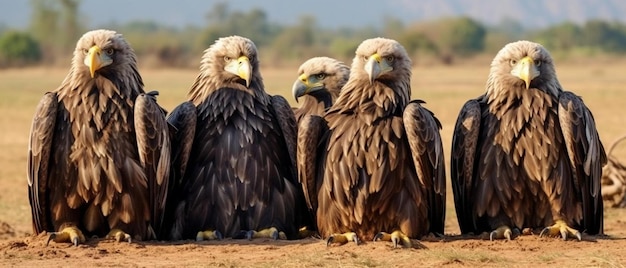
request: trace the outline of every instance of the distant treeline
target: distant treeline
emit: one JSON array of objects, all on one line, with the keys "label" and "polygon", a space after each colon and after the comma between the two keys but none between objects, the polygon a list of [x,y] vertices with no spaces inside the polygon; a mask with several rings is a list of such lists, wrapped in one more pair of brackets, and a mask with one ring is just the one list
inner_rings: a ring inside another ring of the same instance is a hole
[{"label": "distant treeline", "polygon": [[[284,25],[271,22],[264,10],[254,9],[247,12],[231,11],[227,3],[218,3],[207,12],[206,27],[189,27],[182,29],[165,26],[155,21],[136,21],[125,24],[107,25],[101,27],[121,32],[131,44],[140,59],[140,66],[165,67],[197,67],[203,50],[212,44],[219,36],[242,35],[254,41],[258,47],[263,64],[279,66],[299,63],[310,57],[324,55],[338,58],[349,62],[358,44],[365,39],[378,36],[393,38],[402,43],[410,54],[423,61],[451,64],[456,60],[482,54],[494,54],[506,43],[521,39],[527,39],[542,43],[554,54],[562,57],[598,55],[624,55],[626,51],[626,24],[597,20],[589,21],[582,25],[567,22],[538,30],[527,30],[518,21],[506,20],[495,26],[487,26],[476,20],[466,17],[451,17],[425,22],[405,23],[393,17],[387,17],[381,27],[345,28],[329,29],[318,26],[313,16],[303,16],[295,25]],[[29,29],[23,32],[0,27],[0,67],[8,67],[38,64],[67,64],[76,41],[86,30],[82,25],[78,11],[80,0],[31,0],[33,14]]]}]

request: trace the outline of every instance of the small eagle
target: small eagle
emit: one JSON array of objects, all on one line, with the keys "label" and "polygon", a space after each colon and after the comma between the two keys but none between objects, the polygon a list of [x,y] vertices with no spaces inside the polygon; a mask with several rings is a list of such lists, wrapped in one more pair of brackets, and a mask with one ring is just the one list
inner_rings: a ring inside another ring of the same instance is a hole
[{"label": "small eagle", "polygon": [[294,83],[292,89],[293,95],[297,102],[300,97],[304,99],[300,107],[294,110],[296,121],[299,122],[306,114],[323,115],[326,111],[335,101],[338,96],[341,89],[348,79],[349,75],[349,67],[339,60],[327,57],[314,57],[304,62],[299,68],[298,73],[298,77]]}]

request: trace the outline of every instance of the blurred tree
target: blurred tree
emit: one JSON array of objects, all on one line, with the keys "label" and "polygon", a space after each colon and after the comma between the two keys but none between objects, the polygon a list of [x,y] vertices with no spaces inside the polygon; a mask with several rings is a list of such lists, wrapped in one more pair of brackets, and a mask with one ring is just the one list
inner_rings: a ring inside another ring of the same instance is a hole
[{"label": "blurred tree", "polygon": [[431,55],[435,55],[439,54],[439,50],[437,46],[433,40],[426,34],[418,28],[414,27],[411,27],[399,35],[396,40],[402,44],[410,55],[421,54]]},{"label": "blurred tree", "polygon": [[540,43],[550,50],[565,52],[569,51],[575,47],[579,47],[581,44],[580,37],[582,32],[579,26],[573,23],[569,22],[565,22],[548,28],[531,35],[533,40]]},{"label": "blurred tree", "polygon": [[78,10],[81,0],[60,0],[61,8],[61,12],[60,12],[62,20],[61,25],[63,30],[59,32],[61,35],[61,50],[67,53],[71,53],[73,50],[77,41],[80,37],[83,30],[80,26],[79,21],[79,14]]},{"label": "blurred tree", "polygon": [[435,41],[440,52],[443,57],[464,56],[472,55],[476,53],[480,52],[484,49],[484,45],[486,30],[482,24],[468,17],[460,17],[456,18],[449,18],[443,19],[437,23],[440,33],[439,38]]},{"label": "blurred tree", "polygon": [[626,33],[623,26],[621,27],[617,24],[612,24],[606,21],[593,20],[586,22],[582,29],[582,45],[590,47],[596,47],[605,52],[620,52],[626,51]]},{"label": "blurred tree", "polygon": [[0,36],[0,66],[5,67],[18,67],[39,62],[42,56],[38,42],[33,37],[27,33],[15,31],[8,31]]},{"label": "blurred tree", "polygon": [[31,0],[32,12],[30,27],[30,31],[35,39],[37,39],[41,45],[43,61],[46,63],[52,63],[57,55],[60,42],[63,41],[56,35],[60,32],[58,23],[60,15],[54,1],[40,0]]},{"label": "blurred tree", "polygon": [[83,30],[80,25],[78,8],[79,10],[80,0],[31,0],[32,13],[30,25],[30,30],[37,41],[41,44],[43,60],[46,63],[53,63],[57,57],[63,57],[71,55],[76,42],[80,36]]},{"label": "blurred tree", "polygon": [[247,12],[236,11],[231,12],[227,3],[221,2],[214,5],[207,14],[207,26],[200,36],[197,47],[204,49],[214,43],[218,38],[233,35],[239,35],[251,39],[259,47],[269,44],[280,30],[280,28],[270,23],[267,18],[267,14],[261,9],[255,8]]},{"label": "blurred tree", "polygon": [[314,56],[306,54],[315,46],[315,36],[318,28],[314,17],[308,15],[300,17],[298,24],[290,27],[286,27],[272,42],[272,49],[279,53],[283,57],[290,59],[299,58],[304,58]]}]

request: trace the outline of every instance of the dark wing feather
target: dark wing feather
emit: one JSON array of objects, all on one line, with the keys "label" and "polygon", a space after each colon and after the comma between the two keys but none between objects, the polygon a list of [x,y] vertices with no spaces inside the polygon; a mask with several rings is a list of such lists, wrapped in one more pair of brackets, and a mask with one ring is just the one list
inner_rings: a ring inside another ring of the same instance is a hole
[{"label": "dark wing feather", "polygon": [[162,230],[159,236],[165,238],[180,238],[180,230],[175,231],[177,237],[171,237],[175,221],[180,219],[175,218],[177,207],[180,201],[184,199],[182,195],[185,175],[196,131],[197,119],[197,111],[195,106],[191,102],[187,101],[176,107],[167,117],[167,121],[171,129],[170,137],[171,139],[171,154],[170,159],[171,163],[168,189],[166,206],[164,214],[164,221]]},{"label": "dark wing feather", "polygon": [[[477,152],[479,132],[481,124],[481,113],[480,104],[475,100],[470,100],[462,108],[457,119],[452,139],[451,158],[451,180],[454,199],[458,222],[462,233],[475,232],[475,226],[472,200],[475,199],[471,195],[474,173],[475,157]],[[479,199],[485,197],[475,197]]]},{"label": "dark wing feather", "polygon": [[[271,97],[271,101],[272,109],[277,120],[279,124],[288,149],[292,165],[295,167],[296,161],[296,148],[297,130],[297,126],[293,110],[285,98],[277,95]],[[296,174],[294,169],[294,174],[293,178],[295,178]]]},{"label": "dark wing feather", "polygon": [[168,124],[165,118],[165,112],[156,102],[156,93],[140,94],[135,101],[134,114],[134,124],[136,133],[138,150],[141,163],[146,172],[146,177],[150,180],[148,181],[151,216],[151,224],[157,234],[161,232],[169,182],[170,162],[170,136]]},{"label": "dark wing feather", "polygon": [[36,109],[30,133],[28,164],[28,177],[29,199],[32,211],[33,230],[36,235],[44,231],[49,231],[53,229],[50,213],[48,209],[50,205],[45,203],[49,200],[45,197],[49,194],[46,192],[49,176],[49,163],[51,152],[51,146],[53,142],[55,127],[56,125],[58,101],[55,93],[46,93],[40,101]]},{"label": "dark wing feather", "polygon": [[297,163],[298,177],[303,189],[305,198],[308,206],[315,216],[317,209],[317,196],[322,180],[320,171],[325,169],[317,166],[324,163],[324,156],[325,152],[321,145],[322,138],[328,130],[328,126],[326,122],[322,117],[314,115],[308,115],[303,117],[298,126],[297,153]]},{"label": "dark wing feather", "polygon": [[603,234],[603,208],[600,183],[602,168],[607,163],[607,158],[604,149],[597,132],[592,114],[580,98],[570,92],[564,92],[559,95],[559,110],[558,108],[559,121],[562,131],[574,177],[574,188],[582,202],[583,216],[582,226],[587,233],[592,234]]},{"label": "dark wing feather", "polygon": [[[307,208],[305,195],[303,192],[304,189],[298,181],[298,176],[296,164],[297,136],[298,127],[293,110],[285,98],[281,96],[272,96],[271,99],[272,110],[278,122],[282,132],[287,148],[293,173],[293,179],[292,183],[296,187],[295,200],[295,215],[298,227],[306,226],[310,229],[315,229],[313,214]],[[282,211],[279,208],[278,211]]]},{"label": "dark wing feather", "polygon": [[175,108],[167,117],[167,121],[175,130],[171,137],[171,160],[172,164],[171,171],[171,175],[174,185],[181,185],[189,160],[190,154],[196,131],[197,117],[196,107],[190,102],[184,102]]},{"label": "dark wing feather", "polygon": [[[411,151],[412,158],[419,178],[425,187],[428,194],[428,214],[430,222],[430,232],[444,234],[446,183],[443,147],[440,133],[441,125],[439,121],[435,118],[433,113],[420,105],[421,101],[413,101],[404,109],[403,121]],[[418,196],[414,198],[422,198]]]}]

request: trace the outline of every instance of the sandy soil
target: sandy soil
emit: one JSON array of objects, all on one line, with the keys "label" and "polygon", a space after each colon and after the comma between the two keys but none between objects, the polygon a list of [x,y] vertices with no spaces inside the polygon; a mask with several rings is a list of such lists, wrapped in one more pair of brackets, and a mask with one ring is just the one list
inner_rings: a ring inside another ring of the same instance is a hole
[{"label": "sandy soil", "polygon": [[[588,267],[622,267],[626,262],[626,237],[624,217],[626,213],[623,209],[607,209],[606,236],[583,236],[583,241],[541,237],[535,234],[521,236],[511,241],[490,241],[481,236],[462,236],[451,233],[442,238],[431,238],[415,241],[416,247],[408,249],[393,249],[390,243],[382,242],[368,242],[360,245],[348,244],[327,247],[323,240],[313,238],[291,241],[275,241],[264,239],[251,241],[226,239],[221,241],[197,242],[193,241],[163,242],[159,241],[123,243],[101,239],[89,239],[85,245],[74,246],[52,242],[46,247],[47,235],[17,234],[7,223],[0,223],[0,266],[34,266],[43,265],[47,267],[68,266],[119,266],[150,267],[155,266],[252,267],[324,267],[328,266],[355,267],[381,267],[448,266],[452,267],[465,266],[529,267],[535,266]],[[446,225],[446,228],[458,231],[458,227]]]}]

